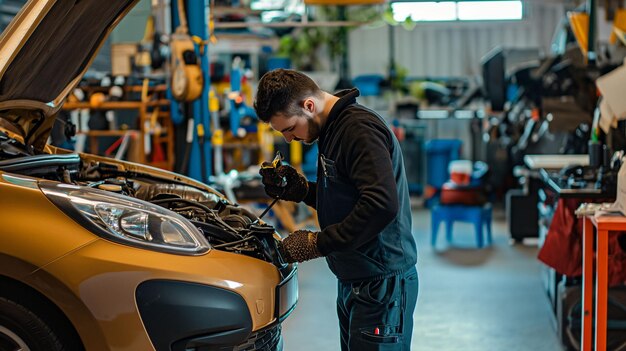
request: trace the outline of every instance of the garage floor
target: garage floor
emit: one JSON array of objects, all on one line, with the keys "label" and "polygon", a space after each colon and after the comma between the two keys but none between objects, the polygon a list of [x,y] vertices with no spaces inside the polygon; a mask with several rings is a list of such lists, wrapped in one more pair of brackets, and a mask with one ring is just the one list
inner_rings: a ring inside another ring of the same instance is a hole
[{"label": "garage floor", "polygon": [[[418,269],[420,281],[420,293],[415,314],[415,326],[413,334],[412,350],[452,351],[456,350],[471,351],[501,350],[516,351],[559,351],[561,348],[550,320],[548,300],[541,286],[537,248],[522,245],[510,246],[503,211],[494,212],[494,243],[492,247],[480,250],[475,249],[475,238],[473,228],[468,224],[455,224],[455,236],[452,248],[446,245],[442,227],[437,253],[430,246],[430,218],[428,210],[416,209],[413,213],[413,226],[419,249]],[[335,309],[336,281],[323,260],[319,259],[300,265],[300,299],[297,308],[283,326],[286,351],[320,351],[339,350],[339,334]]]}]

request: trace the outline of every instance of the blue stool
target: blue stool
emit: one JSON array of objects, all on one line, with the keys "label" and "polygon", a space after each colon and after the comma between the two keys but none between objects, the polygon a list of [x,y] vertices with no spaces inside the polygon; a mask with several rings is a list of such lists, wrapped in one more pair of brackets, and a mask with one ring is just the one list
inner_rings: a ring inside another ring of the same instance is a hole
[{"label": "blue stool", "polygon": [[492,243],[492,232],[491,228],[492,214],[492,205],[489,203],[482,206],[454,205],[443,205],[439,204],[434,206],[431,210],[431,244],[435,248],[439,226],[442,221],[446,223],[446,238],[449,243],[452,241],[453,222],[456,221],[472,223],[474,225],[478,248],[483,248],[483,227],[486,227],[486,237],[488,245]]}]

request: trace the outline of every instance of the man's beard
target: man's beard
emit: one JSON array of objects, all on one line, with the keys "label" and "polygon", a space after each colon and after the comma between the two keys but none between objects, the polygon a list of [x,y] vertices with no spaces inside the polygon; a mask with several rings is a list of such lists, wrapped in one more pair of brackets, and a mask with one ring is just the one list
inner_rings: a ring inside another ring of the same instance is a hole
[{"label": "man's beard", "polygon": [[318,139],[320,131],[320,127],[315,122],[313,118],[311,118],[307,117],[307,124],[308,128],[307,132],[308,136],[308,139],[304,140],[297,137],[293,139],[296,141],[302,142],[307,145],[311,145]]},{"label": "man's beard", "polygon": [[308,128],[308,133],[309,139],[303,141],[304,144],[309,145],[313,144],[318,138],[320,133],[320,128],[318,124],[316,124],[313,118],[311,118],[307,120]]}]

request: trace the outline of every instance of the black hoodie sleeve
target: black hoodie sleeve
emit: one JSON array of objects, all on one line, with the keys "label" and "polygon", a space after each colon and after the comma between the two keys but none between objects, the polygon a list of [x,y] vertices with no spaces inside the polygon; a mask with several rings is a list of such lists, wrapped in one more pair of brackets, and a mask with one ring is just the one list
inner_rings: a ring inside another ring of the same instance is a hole
[{"label": "black hoodie sleeve", "polygon": [[356,187],[358,191],[358,199],[353,209],[343,221],[324,228],[318,237],[318,247],[321,253],[325,255],[335,251],[343,251],[357,248],[375,237],[397,216],[399,205],[397,190],[391,155],[393,144],[391,132],[383,122],[377,119],[367,118],[354,118],[351,123],[349,129],[341,138],[341,161],[349,179]]}]

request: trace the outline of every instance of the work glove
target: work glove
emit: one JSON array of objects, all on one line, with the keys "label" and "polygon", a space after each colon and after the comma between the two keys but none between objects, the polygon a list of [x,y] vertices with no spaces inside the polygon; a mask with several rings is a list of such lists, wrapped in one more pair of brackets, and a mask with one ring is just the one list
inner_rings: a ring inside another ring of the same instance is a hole
[{"label": "work glove", "polygon": [[262,167],[259,172],[262,177],[262,182],[265,187],[265,192],[271,197],[296,202],[301,202],[306,196],[308,192],[308,183],[305,177],[299,173],[292,167],[288,165],[281,165],[277,167]]},{"label": "work glove", "polygon": [[298,230],[286,237],[279,245],[279,249],[284,259],[287,263],[302,262],[320,257],[322,256],[317,247],[317,238],[318,232],[314,232],[305,230]]}]

